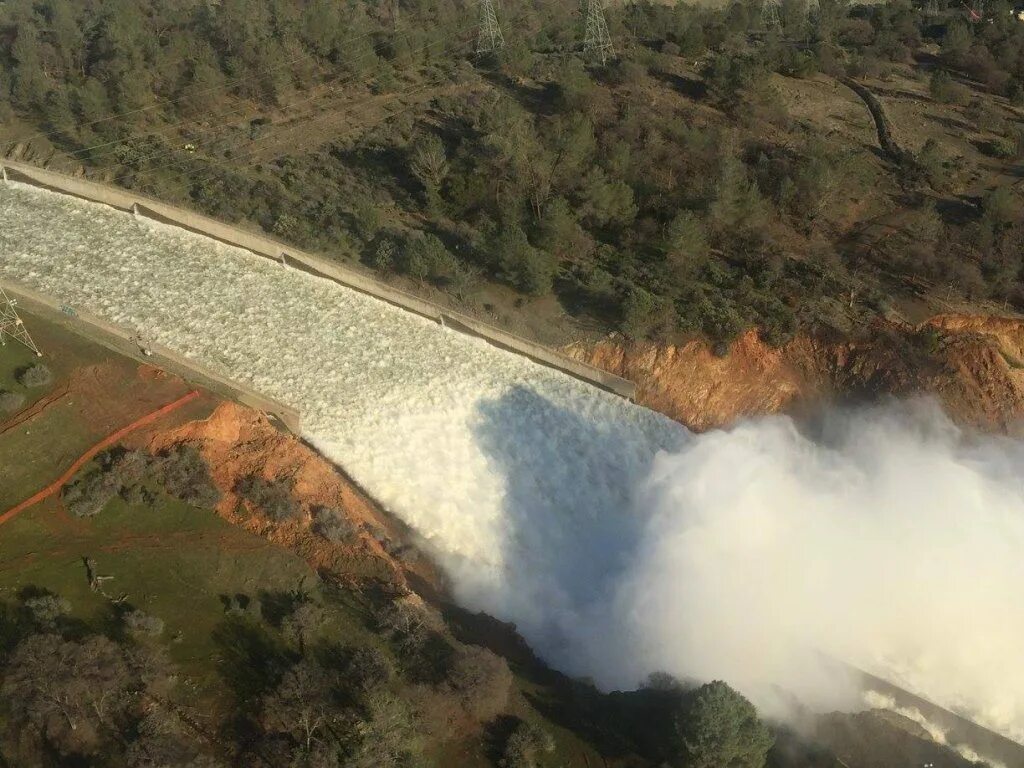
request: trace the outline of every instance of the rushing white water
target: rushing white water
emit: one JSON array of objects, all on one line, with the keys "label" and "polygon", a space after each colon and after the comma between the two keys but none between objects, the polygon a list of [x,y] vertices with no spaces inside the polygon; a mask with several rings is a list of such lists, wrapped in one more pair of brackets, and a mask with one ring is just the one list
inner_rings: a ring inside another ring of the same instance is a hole
[{"label": "rushing white water", "polygon": [[1024,735],[1024,609],[1018,593],[1024,581],[1024,497],[1019,480],[1024,458],[1020,444],[986,438],[967,442],[935,409],[866,411],[836,419],[811,438],[784,418],[768,418],[697,438],[664,417],[520,358],[344,288],[205,238],[70,198],[14,184],[0,188],[0,274],[119,323],[300,409],[307,436],[384,504],[422,534],[450,574],[461,602],[511,621],[554,665],[610,686],[629,686],[656,669],[696,678],[723,677],[768,706],[774,684],[824,706],[838,705],[847,693],[808,660],[820,651],[858,664],[1021,739]]}]

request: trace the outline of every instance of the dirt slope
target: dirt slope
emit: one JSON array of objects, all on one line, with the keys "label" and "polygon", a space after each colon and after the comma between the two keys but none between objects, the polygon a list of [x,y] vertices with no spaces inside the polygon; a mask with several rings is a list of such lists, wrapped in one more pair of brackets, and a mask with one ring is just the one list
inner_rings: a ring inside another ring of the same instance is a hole
[{"label": "dirt slope", "polygon": [[[219,405],[209,418],[157,433],[148,438],[147,449],[155,453],[182,442],[195,445],[206,459],[216,484],[223,495],[216,511],[224,518],[297,553],[320,572],[342,580],[378,580],[404,590],[410,566],[393,555],[395,545],[403,536],[396,523],[334,466],[312,449],[293,436],[278,431],[263,414],[234,403],[226,402]],[[292,485],[294,498],[300,503],[302,511],[298,519],[280,523],[272,522],[241,500],[234,490],[240,479],[255,474],[269,480],[288,480]],[[336,509],[357,528],[356,534],[344,543],[331,543],[310,530],[311,510],[320,506]],[[412,569],[432,584],[436,577],[422,560]]]},{"label": "dirt slope", "polygon": [[726,355],[716,356],[707,342],[693,341],[676,347],[613,338],[588,347],[576,346],[567,349],[572,356],[638,382],[638,402],[665,413],[697,431],[724,426],[744,416],[798,411],[824,401],[854,402],[876,400],[887,395],[907,396],[928,394],[936,397],[955,421],[987,430],[1012,434],[1024,434],[1024,321],[1008,318],[941,314],[915,327],[879,323],[861,339],[836,341],[801,335],[777,350],[763,343],[752,330],[735,341]]}]

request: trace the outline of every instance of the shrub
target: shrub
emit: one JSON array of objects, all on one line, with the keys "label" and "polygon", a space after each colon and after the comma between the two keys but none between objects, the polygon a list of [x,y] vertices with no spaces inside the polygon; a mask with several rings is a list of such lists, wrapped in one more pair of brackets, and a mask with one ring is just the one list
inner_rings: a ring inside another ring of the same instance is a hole
[{"label": "shrub", "polygon": [[594,89],[594,85],[582,62],[576,58],[569,58],[557,74],[555,85],[559,106],[566,112],[585,110],[589,104]]},{"label": "shrub", "polygon": [[458,263],[437,236],[428,233],[411,237],[407,242],[401,260],[402,269],[410,276],[418,280],[434,280],[450,277],[458,267]]},{"label": "shrub", "polygon": [[71,607],[67,600],[54,594],[43,594],[25,600],[24,605],[37,625],[45,630],[53,630],[63,617],[70,613]]},{"label": "shrub", "polygon": [[52,373],[48,367],[42,364],[34,364],[23,369],[18,373],[17,378],[18,382],[23,386],[31,388],[35,388],[45,386],[51,383],[53,378]]},{"label": "shrub", "polygon": [[20,393],[10,392],[0,392],[0,413],[13,413],[21,409],[26,399],[24,395]]},{"label": "shrub", "polygon": [[544,251],[533,247],[529,242],[524,231],[517,224],[503,228],[496,241],[494,247],[494,255],[501,277],[523,292],[533,295],[544,295],[551,291],[556,265],[554,258]]},{"label": "shrub", "polygon": [[395,265],[396,248],[394,242],[389,239],[384,239],[379,243],[370,260],[371,266],[378,271],[385,273],[390,272]]},{"label": "shrub", "polygon": [[642,339],[656,331],[672,324],[673,310],[669,301],[663,297],[655,295],[637,286],[631,286],[622,305],[622,318],[620,326],[623,333],[635,339]]},{"label": "shrub", "polygon": [[963,105],[970,101],[970,90],[963,85],[953,80],[949,73],[942,69],[936,69],[929,80],[929,92],[935,100],[943,103]]},{"label": "shrub", "polygon": [[161,455],[158,466],[158,477],[165,490],[171,495],[192,506],[207,508],[215,506],[219,502],[221,495],[213,481],[206,463],[195,446],[184,444],[179,444]]},{"label": "shrub", "polygon": [[735,768],[763,768],[767,753],[775,741],[767,728],[758,718],[754,706],[724,682],[716,681],[704,685],[695,691],[684,705],[677,722],[677,731],[688,768],[719,768],[726,765]]},{"label": "shrub", "polygon": [[164,621],[158,617],[152,616],[139,609],[134,609],[127,612],[121,617],[126,630],[133,635],[140,635],[157,636],[163,633],[164,627]]},{"label": "shrub", "polygon": [[451,662],[446,685],[456,696],[465,710],[476,719],[483,721],[489,720],[504,710],[507,705],[513,677],[506,661],[485,648],[473,645],[463,645],[458,647]]},{"label": "shrub", "polygon": [[357,528],[345,515],[343,511],[334,508],[318,507],[313,510],[312,515],[311,529],[318,535],[327,540],[336,543],[350,541],[355,537]]},{"label": "shrub", "polygon": [[538,764],[539,755],[552,752],[555,748],[555,744],[551,734],[530,723],[520,721],[510,733],[504,747],[502,755],[498,763],[499,768],[535,768]]},{"label": "shrub", "polygon": [[269,518],[277,522],[283,522],[298,516],[299,506],[292,496],[290,485],[284,481],[268,481],[256,475],[251,475],[241,479],[235,487],[235,491],[244,499],[259,509]]},{"label": "shrub", "polygon": [[62,500],[68,512],[77,517],[82,518],[95,516],[117,495],[122,485],[115,476],[96,467],[85,474],[80,475],[62,489]]},{"label": "shrub", "polygon": [[985,153],[992,157],[1000,159],[1008,159],[1017,156],[1017,145],[1016,141],[1001,137],[998,137],[984,143],[982,148]]}]

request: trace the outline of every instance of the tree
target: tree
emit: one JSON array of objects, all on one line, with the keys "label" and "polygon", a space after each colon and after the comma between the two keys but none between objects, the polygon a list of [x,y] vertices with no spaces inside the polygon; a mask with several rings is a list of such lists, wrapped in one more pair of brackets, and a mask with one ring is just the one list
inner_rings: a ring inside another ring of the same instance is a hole
[{"label": "tree", "polygon": [[262,722],[266,732],[286,734],[293,740],[301,754],[310,754],[318,744],[329,738],[338,717],[333,707],[332,696],[338,680],[331,671],[308,659],[304,659],[286,671],[275,689],[262,699]]},{"label": "tree", "polygon": [[412,173],[424,188],[428,207],[435,211],[440,201],[440,189],[449,171],[449,166],[445,149],[441,140],[436,134],[425,134],[415,144],[410,155],[409,166]]},{"label": "tree", "polygon": [[682,759],[678,764],[687,768],[762,768],[768,751],[774,743],[774,738],[758,717],[753,705],[724,682],[715,681],[702,686],[691,695],[677,718],[676,725]]},{"label": "tree", "polygon": [[555,747],[554,740],[549,733],[530,723],[519,721],[509,735],[504,747],[502,755],[498,762],[499,768],[536,768],[539,756],[553,751]]},{"label": "tree", "polygon": [[658,329],[671,325],[674,315],[672,305],[665,297],[657,296],[642,288],[634,285],[629,288],[621,307],[622,316],[621,329],[628,336],[635,339],[644,339]]},{"label": "tree", "polygon": [[166,678],[166,673],[150,664],[152,657],[136,656],[103,636],[91,636],[80,642],[65,640],[53,633],[29,636],[17,646],[4,670],[4,679],[0,692],[14,721],[61,753],[90,755],[102,752],[111,735],[122,730],[126,719],[133,712],[141,693],[157,680]]},{"label": "tree", "polygon": [[135,728],[138,737],[127,746],[124,764],[130,768],[221,768],[222,764],[214,759],[201,754],[198,746],[188,732],[182,720],[175,712],[163,706],[151,706]]},{"label": "tree", "polygon": [[18,382],[23,386],[30,388],[36,388],[45,386],[51,383],[53,379],[53,375],[49,368],[42,364],[33,364],[18,372],[17,377]]},{"label": "tree", "polygon": [[556,76],[555,85],[559,105],[566,112],[582,111],[589,105],[594,91],[594,85],[582,62],[578,58],[572,57],[565,62]]},{"label": "tree", "polygon": [[727,154],[722,161],[714,197],[709,209],[709,217],[715,229],[721,233],[738,234],[758,227],[763,223],[766,212],[766,207],[755,183],[748,178],[746,167],[739,159],[731,154]]},{"label": "tree", "polygon": [[548,294],[551,290],[557,264],[549,254],[530,245],[525,233],[519,225],[511,225],[502,229],[494,244],[494,258],[500,276],[522,291],[536,296]]},{"label": "tree", "polygon": [[353,723],[352,735],[355,744],[345,768],[396,768],[412,765],[422,753],[423,739],[418,729],[416,720],[409,704],[384,690],[377,690],[367,696],[362,716]]},{"label": "tree", "polygon": [[703,223],[695,213],[683,210],[677,214],[667,228],[665,239],[665,250],[667,259],[678,275],[688,277],[694,275],[705,262],[708,252],[707,234]]},{"label": "tree", "polygon": [[583,182],[582,195],[583,216],[598,226],[618,225],[625,226],[633,220],[637,212],[632,188],[623,181],[609,179],[602,168],[595,167],[588,173]]},{"label": "tree", "polygon": [[417,233],[408,240],[401,259],[401,266],[406,273],[417,280],[435,280],[450,277],[459,264],[437,236],[430,233]]},{"label": "tree", "polygon": [[26,397],[22,394],[13,392],[4,391],[0,393],[0,413],[12,413],[19,410],[24,405]]},{"label": "tree", "polygon": [[970,49],[973,40],[973,36],[970,29],[966,23],[959,19],[954,19],[947,26],[942,45],[942,52],[955,63],[960,62]]},{"label": "tree", "polygon": [[505,660],[488,650],[477,645],[460,645],[456,650],[446,682],[447,687],[457,696],[463,707],[477,720],[486,722],[505,709],[513,681],[512,674]]},{"label": "tree", "polygon": [[171,495],[193,506],[203,508],[211,508],[220,501],[221,495],[210,474],[209,467],[196,446],[182,443],[162,453],[157,463],[157,473],[163,488]]},{"label": "tree", "polygon": [[57,626],[71,611],[70,603],[66,599],[54,594],[46,593],[27,598],[24,602],[24,606],[30,614],[34,623],[44,631],[53,631]]},{"label": "tree", "polygon": [[548,205],[546,215],[540,228],[540,244],[550,253],[561,256],[576,248],[578,250],[584,235],[568,202],[563,197],[557,197]]}]

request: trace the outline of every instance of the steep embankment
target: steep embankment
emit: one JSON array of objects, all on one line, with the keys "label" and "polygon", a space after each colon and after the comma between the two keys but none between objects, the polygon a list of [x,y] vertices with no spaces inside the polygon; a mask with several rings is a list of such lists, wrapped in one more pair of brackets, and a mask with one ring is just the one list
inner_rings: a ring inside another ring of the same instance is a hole
[{"label": "steep embankment", "polygon": [[[233,403],[223,403],[206,419],[156,433],[148,439],[146,448],[154,453],[183,442],[199,448],[223,497],[216,509],[222,517],[300,555],[319,572],[344,580],[369,579],[391,583],[401,588],[406,586],[405,574],[411,567],[394,556],[401,548],[397,543],[404,535],[399,526],[330,462],[294,437],[276,429],[263,414]],[[288,483],[302,513],[295,519],[276,523],[269,520],[235,493],[240,480],[250,476]],[[352,527],[352,535],[334,543],[316,534],[311,527],[311,513],[319,507],[332,510]],[[437,579],[427,562],[419,561],[411,568],[429,583]]]},{"label": "steep embankment", "polygon": [[707,343],[695,340],[678,346],[611,339],[590,347],[570,347],[570,355],[636,381],[638,386],[637,402],[665,413],[698,432],[727,425],[744,416],[795,411],[825,400],[868,401],[886,395],[907,396],[928,394],[936,397],[955,421],[990,431],[1021,434],[1024,415],[1024,321],[1008,318],[941,314],[914,328],[881,323],[860,339],[838,341],[802,336],[777,349],[764,344],[753,331],[735,340],[727,354],[718,357]]}]

